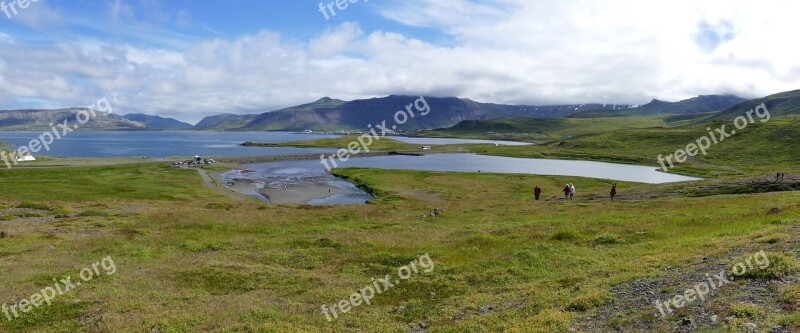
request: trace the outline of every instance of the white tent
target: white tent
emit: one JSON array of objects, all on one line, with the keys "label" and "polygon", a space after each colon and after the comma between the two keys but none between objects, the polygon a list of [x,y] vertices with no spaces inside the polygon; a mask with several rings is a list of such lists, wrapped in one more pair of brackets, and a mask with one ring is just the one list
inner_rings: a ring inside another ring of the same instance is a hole
[{"label": "white tent", "polygon": [[32,161],[36,161],[36,159],[31,155],[25,155],[27,156],[23,156],[16,158],[17,163],[18,162]]}]

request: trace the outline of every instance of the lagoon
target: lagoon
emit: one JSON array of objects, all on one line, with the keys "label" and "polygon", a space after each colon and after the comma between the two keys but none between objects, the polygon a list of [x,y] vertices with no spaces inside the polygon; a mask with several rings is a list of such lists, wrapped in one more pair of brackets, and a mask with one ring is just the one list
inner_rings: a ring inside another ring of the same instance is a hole
[{"label": "lagoon", "polygon": [[341,167],[365,167],[372,168],[454,172],[476,172],[509,173],[583,177],[655,184],[686,181],[701,180],[697,178],[665,173],[657,171],[657,167],[575,160],[539,159],[516,158],[470,154],[433,154],[419,157],[415,156],[386,156],[352,159],[343,163],[339,163]]},{"label": "lagoon", "polygon": [[[417,170],[424,171],[509,173],[581,177],[607,179],[611,181],[624,181],[656,184],[675,182],[701,180],[697,178],[658,172],[656,167],[572,160],[534,159],[516,158],[470,154],[432,154],[424,156],[388,156],[353,158],[345,162],[339,163],[339,167],[361,167],[400,170]],[[245,170],[233,170],[225,173],[223,177],[227,185],[265,201],[269,201],[264,189],[284,189],[293,190],[299,188],[320,187],[337,189],[330,195],[323,195],[301,202],[308,204],[342,204],[363,203],[371,198],[370,195],[356,188],[350,183],[337,178],[329,174],[318,160],[306,160],[248,164]]]}]

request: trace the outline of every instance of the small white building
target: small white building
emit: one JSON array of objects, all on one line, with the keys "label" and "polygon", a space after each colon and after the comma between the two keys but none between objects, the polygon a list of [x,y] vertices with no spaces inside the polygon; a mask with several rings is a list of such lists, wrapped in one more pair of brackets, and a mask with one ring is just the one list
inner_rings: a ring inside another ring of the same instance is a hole
[{"label": "small white building", "polygon": [[16,158],[17,163],[18,162],[35,161],[36,161],[35,157],[34,157],[31,155],[27,155],[25,156],[21,156]]}]

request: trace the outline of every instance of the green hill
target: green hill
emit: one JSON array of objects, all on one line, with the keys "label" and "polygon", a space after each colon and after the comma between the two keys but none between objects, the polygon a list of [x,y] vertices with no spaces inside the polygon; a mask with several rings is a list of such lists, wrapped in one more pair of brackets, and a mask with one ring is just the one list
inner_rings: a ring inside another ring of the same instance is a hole
[{"label": "green hill", "polygon": [[645,115],[673,114],[680,115],[716,112],[725,110],[746,101],[745,99],[731,95],[703,95],[696,97],[676,102],[668,102],[655,99],[649,103],[638,107],[628,109],[611,111],[601,110],[591,110],[579,113],[570,117],[597,117],[620,116]]},{"label": "green hill", "polygon": [[70,109],[42,110],[20,110],[0,111],[0,130],[9,131],[41,130],[44,131],[51,130],[53,124],[60,124],[67,120],[69,126],[78,126],[76,130],[97,130],[101,131],[108,130],[124,131],[129,130],[147,130],[148,126],[141,122],[127,119],[115,114],[110,114],[98,112],[84,124],[80,124],[77,120],[78,114],[88,109],[75,108]]},{"label": "green hill", "polygon": [[162,117],[155,115],[150,115],[138,113],[133,114],[127,114],[122,117],[126,119],[142,123],[147,125],[149,129],[188,129],[193,127],[193,125],[171,118]]},{"label": "green hill", "polygon": [[[715,121],[692,126],[672,128],[638,128],[620,129],[566,139],[547,142],[536,146],[518,147],[475,147],[472,152],[485,154],[522,157],[581,159],[640,164],[658,166],[657,158],[659,154],[667,156],[708,135],[707,127],[714,129],[726,124],[726,131],[730,132],[732,126],[730,121]],[[757,122],[709,148],[705,156],[690,157],[685,163],[676,165],[671,171],[698,176],[715,176],[741,174],[769,174],[777,168],[787,168],[800,163],[800,157],[797,153],[800,148],[800,117],[779,117],[765,123]]]},{"label": "green hill", "polygon": [[765,104],[768,109],[771,116],[789,116],[800,115],[800,90],[794,90],[747,101],[739,104],[729,109],[718,114],[711,118],[713,120],[729,120],[745,114],[749,110],[755,109],[758,105]]},{"label": "green hill", "polygon": [[441,137],[500,139],[509,139],[526,141],[539,140],[554,140],[600,133],[628,128],[640,128],[663,127],[668,125],[664,116],[631,116],[627,117],[577,118],[531,118],[519,117],[484,120],[468,120],[446,129],[441,129],[425,132],[425,136]]},{"label": "green hill", "polygon": [[[385,97],[347,101],[347,102],[326,97],[315,102],[260,114],[241,126],[238,130],[301,130],[308,129],[320,131],[329,130],[364,130],[371,124],[379,124],[384,121],[391,122],[397,111],[405,109],[406,105],[417,100],[419,96],[404,96],[394,95]],[[630,108],[626,105],[598,104],[538,106],[483,103],[455,97],[426,97],[431,112],[423,117],[413,117],[403,124],[398,124],[398,130],[419,130],[449,127],[457,124],[462,121],[481,119],[493,119],[505,117],[564,117],[578,112],[600,109],[610,111]]]},{"label": "green hill", "polygon": [[228,130],[240,128],[246,125],[250,121],[257,116],[253,114],[249,115],[222,114],[220,115],[209,116],[204,118],[194,126],[194,129],[201,130]]}]

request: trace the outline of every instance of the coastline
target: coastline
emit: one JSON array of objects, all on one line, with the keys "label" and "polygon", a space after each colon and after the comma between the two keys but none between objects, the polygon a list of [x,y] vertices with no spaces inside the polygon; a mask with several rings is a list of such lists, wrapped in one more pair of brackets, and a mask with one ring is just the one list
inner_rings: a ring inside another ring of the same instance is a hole
[{"label": "coastline", "polygon": [[275,184],[267,184],[269,181],[243,178],[225,179],[224,174],[235,170],[246,171],[242,166],[238,165],[235,166],[227,165],[233,167],[229,170],[208,172],[213,180],[229,191],[234,192],[238,195],[245,196],[264,201],[275,205],[308,204],[312,201],[326,201],[337,195],[355,195],[362,194],[357,191],[333,185],[328,182],[329,180],[312,177],[303,179],[302,183],[291,183],[283,185]]},{"label": "coastline", "polygon": [[289,185],[285,188],[279,188],[271,187],[260,190],[258,192],[269,199],[270,203],[278,205],[287,204],[306,204],[313,200],[323,200],[338,194],[354,194],[355,192],[331,185],[315,184],[298,184],[296,185]]}]

